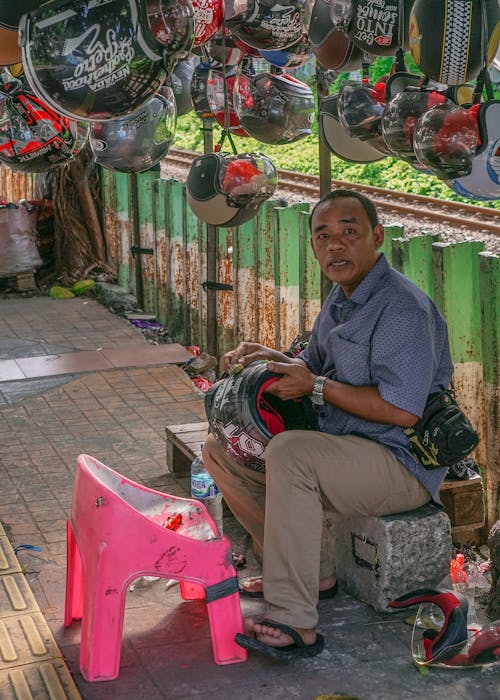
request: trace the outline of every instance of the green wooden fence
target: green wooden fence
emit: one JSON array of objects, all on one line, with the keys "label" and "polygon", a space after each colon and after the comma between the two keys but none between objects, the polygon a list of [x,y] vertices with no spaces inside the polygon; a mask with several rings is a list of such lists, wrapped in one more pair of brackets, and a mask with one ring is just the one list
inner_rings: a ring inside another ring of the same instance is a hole
[{"label": "green wooden fence", "polygon": [[[500,257],[483,251],[482,242],[443,243],[433,233],[405,239],[403,227],[387,225],[383,250],[394,267],[418,284],[436,303],[447,320],[453,357],[458,399],[481,434],[478,460],[486,466],[489,501],[488,522],[492,524],[499,516],[499,451],[500,417],[499,401],[500,365],[499,297]],[[238,229],[222,228],[217,230],[217,279],[207,281],[226,284],[232,288],[217,291],[217,355],[221,355],[242,340],[252,340],[281,349],[287,349],[297,334],[310,328],[320,308],[320,273],[309,243],[308,218],[309,205],[304,203],[287,206],[284,201],[267,201],[255,218]],[[166,325],[177,342],[207,348],[207,305],[206,301],[207,227],[195,217],[187,204],[184,182],[157,179],[153,172],[137,175],[140,248],[152,251],[132,257],[131,253],[133,230],[129,176],[103,170],[103,196],[108,254],[116,268],[118,283],[134,293],[137,276],[137,264],[141,266],[144,308]]]}]

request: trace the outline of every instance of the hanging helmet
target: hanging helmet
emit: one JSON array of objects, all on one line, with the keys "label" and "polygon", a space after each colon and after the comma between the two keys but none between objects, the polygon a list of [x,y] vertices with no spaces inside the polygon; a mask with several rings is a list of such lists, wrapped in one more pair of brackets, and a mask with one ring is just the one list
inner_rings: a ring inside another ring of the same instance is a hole
[{"label": "hanging helmet", "polygon": [[225,9],[225,17],[226,23],[232,35],[240,39],[249,45],[260,50],[275,50],[288,48],[296,43],[306,31],[304,23],[304,12],[305,0],[291,0],[285,4],[281,4],[272,0],[226,0]]},{"label": "hanging helmet", "polygon": [[200,156],[193,161],[187,178],[186,189],[188,203],[196,216],[205,223],[223,227],[238,226],[254,217],[263,202],[273,195],[277,182],[277,173],[272,161],[265,155],[253,153],[234,155],[219,152]]},{"label": "hanging helmet", "polygon": [[21,60],[21,51],[18,42],[18,26],[22,15],[34,9],[43,3],[46,0],[0,0],[0,66],[8,66]]},{"label": "hanging helmet", "polygon": [[125,117],[104,122],[93,122],[91,126],[90,143],[95,161],[103,167],[121,172],[142,172],[153,167],[166,155],[174,139],[176,120],[176,108],[175,99],[171,88],[162,88],[162,93],[158,93],[145,104]]},{"label": "hanging helmet", "polygon": [[111,119],[129,113],[152,97],[164,81],[165,74],[162,62],[162,48],[148,31],[142,31],[148,20],[143,15],[144,4],[134,0],[108,0],[105,4],[85,0],[52,0],[22,17],[19,30],[25,73],[33,91],[55,110],[70,116],[90,121]]},{"label": "hanging helmet", "polygon": [[208,102],[207,87],[209,72],[211,68],[211,63],[200,62],[195,68],[191,82],[190,93],[193,108],[197,116],[203,119],[212,119],[215,118]]},{"label": "hanging helmet", "polygon": [[319,134],[322,141],[334,155],[344,160],[356,163],[366,163],[378,161],[385,157],[383,153],[372,146],[370,141],[362,141],[358,138],[350,136],[340,121],[338,115],[338,94],[332,94],[322,100],[319,109]]},{"label": "hanging helmet", "polygon": [[218,33],[222,26],[224,12],[223,5],[223,0],[192,0],[195,20],[195,33],[193,46],[197,47],[209,41]]},{"label": "hanging helmet", "polygon": [[375,3],[371,0],[332,0],[330,4],[330,17],[335,28],[344,32],[362,51],[376,55],[393,56],[399,47],[406,49],[408,45],[408,18],[414,0],[380,0]]},{"label": "hanging helmet", "polygon": [[12,91],[6,94],[5,71],[3,71],[1,88],[3,96],[0,100],[0,161],[9,166],[12,170],[35,173],[51,169],[71,160],[77,155],[86,142],[88,133],[88,125],[62,116],[43,103],[39,97],[31,93],[25,81],[20,86],[20,80],[10,84]]},{"label": "hanging helmet", "polygon": [[190,0],[147,0],[145,5],[149,29],[156,42],[161,46],[164,65],[168,67],[169,74],[179,59],[186,58],[193,45],[195,34],[195,18],[193,6]]},{"label": "hanging helmet", "polygon": [[404,72],[396,72],[388,78],[386,85],[386,97],[387,101],[381,124],[384,140],[392,154],[408,162],[418,169],[423,170],[424,166],[419,162],[415,154],[413,144],[413,135],[416,122],[421,115],[435,105],[445,103],[447,99],[444,94],[419,87],[422,77]]},{"label": "hanging helmet", "polygon": [[170,76],[169,85],[173,91],[176,104],[176,108],[177,116],[181,116],[188,113],[193,110],[193,106],[190,93],[192,80],[196,64],[196,58],[193,56],[178,62]]},{"label": "hanging helmet", "polygon": [[453,85],[467,82],[478,76],[485,59],[491,64],[498,47],[500,35],[500,11],[498,0],[467,1],[459,0],[449,0],[444,3],[440,0],[415,0],[409,16],[409,45],[414,62],[426,76],[442,84]]},{"label": "hanging helmet", "polygon": [[330,16],[331,3],[326,0],[315,0],[309,21],[309,39],[312,53],[325,69],[351,71],[358,69],[362,66],[363,53],[361,49],[353,44],[346,34],[336,28]]},{"label": "hanging helmet", "polygon": [[286,49],[274,50],[261,50],[260,55],[269,63],[282,69],[287,68],[291,69],[299,67],[305,63],[310,56],[310,45],[307,35],[303,34],[299,40],[294,44]]},{"label": "hanging helmet", "polygon": [[472,160],[472,166],[470,174],[456,179],[447,180],[446,184],[457,194],[469,198],[483,200],[500,200],[500,101],[493,100],[480,105],[477,111],[477,118],[480,143]]},{"label": "hanging helmet", "polygon": [[215,119],[221,127],[226,127],[226,120],[227,118],[229,128],[232,134],[243,137],[248,137],[248,133],[242,124],[233,104],[233,91],[235,80],[235,75],[234,71],[229,73],[215,68],[209,70],[207,82],[207,96],[209,107]]},{"label": "hanging helmet", "polygon": [[244,52],[236,43],[227,30],[224,37],[221,35],[216,36],[204,45],[204,50],[211,60],[218,65],[214,67],[229,66],[237,66],[244,56]]},{"label": "hanging helmet", "polygon": [[300,401],[282,400],[265,392],[270,385],[278,380],[280,376],[269,371],[265,362],[254,362],[236,373],[231,372],[227,377],[214,384],[205,395],[205,408],[210,430],[231,457],[247,467],[260,471],[265,471],[264,453],[266,445],[274,435],[288,429],[309,429],[314,427],[314,414],[308,397]]},{"label": "hanging helmet", "polygon": [[477,150],[479,134],[475,109],[466,109],[448,101],[443,104],[439,104],[426,111],[417,121],[414,131],[414,150],[419,162],[428,167],[434,175],[441,179],[449,179],[462,177],[470,174],[472,167],[472,160]]},{"label": "hanging helmet", "polygon": [[363,141],[369,141],[372,146],[383,153],[391,154],[382,137],[381,124],[382,118],[385,108],[385,84],[381,82],[372,85],[367,82],[346,81],[342,85],[339,94],[337,106],[339,119],[347,132],[350,136],[358,138]]},{"label": "hanging helmet", "polygon": [[270,144],[281,144],[290,143],[311,134],[311,125],[314,109],[314,96],[308,85],[287,74],[262,73],[255,75],[249,75],[240,71],[235,84],[234,95],[235,107],[242,125],[247,131],[249,135],[260,141]]}]

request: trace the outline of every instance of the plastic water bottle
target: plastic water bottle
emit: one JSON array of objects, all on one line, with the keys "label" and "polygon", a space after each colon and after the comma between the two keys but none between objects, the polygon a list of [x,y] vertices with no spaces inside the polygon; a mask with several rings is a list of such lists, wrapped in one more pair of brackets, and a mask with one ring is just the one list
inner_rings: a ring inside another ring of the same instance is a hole
[{"label": "plastic water bottle", "polygon": [[200,455],[193,460],[191,464],[191,493],[192,497],[198,499],[204,504],[217,525],[220,535],[223,535],[223,516],[222,495],[214,482],[212,477],[206,468]]}]

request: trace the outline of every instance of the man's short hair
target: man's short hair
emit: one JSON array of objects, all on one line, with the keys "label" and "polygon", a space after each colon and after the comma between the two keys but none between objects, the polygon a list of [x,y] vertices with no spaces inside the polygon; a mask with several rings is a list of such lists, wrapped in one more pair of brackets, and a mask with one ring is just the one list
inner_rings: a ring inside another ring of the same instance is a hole
[{"label": "man's short hair", "polygon": [[378,214],[372,201],[364,195],[354,190],[344,189],[336,189],[323,195],[319,201],[314,206],[309,217],[309,227],[312,232],[312,217],[317,207],[321,204],[327,201],[344,198],[353,198],[358,200],[364,208],[370,223],[373,229],[379,223]]}]

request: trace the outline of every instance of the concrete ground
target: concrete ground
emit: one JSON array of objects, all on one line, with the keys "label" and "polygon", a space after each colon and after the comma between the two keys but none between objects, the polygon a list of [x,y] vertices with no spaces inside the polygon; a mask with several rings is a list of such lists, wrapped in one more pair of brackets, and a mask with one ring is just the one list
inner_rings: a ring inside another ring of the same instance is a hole
[{"label": "concrete ground", "polygon": [[[92,299],[53,300],[45,297],[15,297],[0,298],[0,519],[12,546],[35,545],[41,550],[19,549],[17,556],[29,584],[82,697],[87,700],[182,700],[186,698],[234,697],[240,700],[312,700],[346,696],[369,700],[408,700],[413,698],[499,700],[500,678],[498,671],[431,669],[422,674],[412,665],[410,649],[411,626],[403,621],[411,613],[380,614],[341,591],[336,598],[320,602],[320,631],[326,638],[325,650],[315,658],[282,665],[252,653],[246,663],[218,667],[213,662],[205,603],[181,601],[177,585],[167,589],[165,580],[138,583],[127,595],[120,675],[115,681],[87,683],[79,673],[79,623],[63,629],[65,577],[65,521],[70,506],[76,455],[87,452],[132,479],[153,488],[188,496],[188,484],[167,473],[165,459],[165,425],[205,420],[203,400],[179,365],[165,360],[153,365],[146,341],[133,326]],[[8,375],[24,363],[1,364],[19,358],[53,356],[97,349],[133,350],[124,366],[94,370],[71,364],[64,375],[36,377],[36,370],[22,379]],[[259,572],[246,536],[232,516],[224,519],[224,530],[233,542],[234,551],[245,553],[249,561],[243,575]],[[0,621],[0,698],[32,696],[2,694],[9,667]],[[242,599],[243,614],[260,613],[264,607],[260,601]],[[140,345],[148,361],[142,362]]]}]

